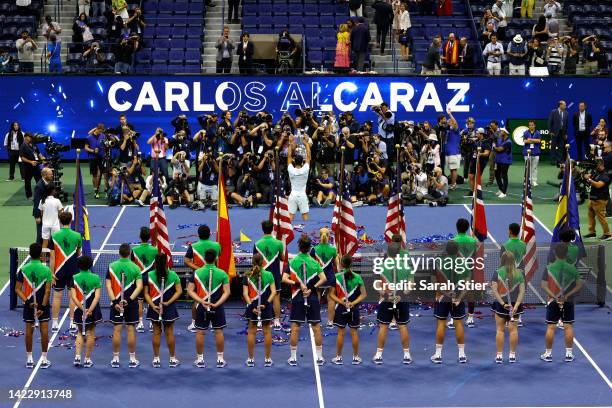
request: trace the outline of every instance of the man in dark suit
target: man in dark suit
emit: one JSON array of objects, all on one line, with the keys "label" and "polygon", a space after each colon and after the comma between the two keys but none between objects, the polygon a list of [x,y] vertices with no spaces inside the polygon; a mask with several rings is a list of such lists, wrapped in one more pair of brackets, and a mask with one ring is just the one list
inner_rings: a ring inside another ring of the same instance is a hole
[{"label": "man in dark suit", "polygon": [[239,70],[241,74],[250,74],[252,71],[252,60],[254,52],[254,46],[250,39],[250,35],[245,32],[242,36],[241,42],[237,46],[237,54],[239,57]]},{"label": "man in dark suit", "polygon": [[466,37],[462,37],[460,40],[459,61],[459,69],[461,74],[474,74],[474,51],[473,47],[469,45]]},{"label": "man in dark suit", "polygon": [[33,202],[33,208],[32,215],[35,219],[37,235],[36,238],[36,242],[42,244],[41,230],[42,226],[42,214],[39,208],[40,202],[46,191],[48,185],[50,185],[53,181],[53,170],[47,167],[41,171],[41,178],[36,184],[34,189]]},{"label": "man in dark suit", "polygon": [[581,161],[585,159],[590,147],[590,133],[592,125],[592,115],[586,111],[586,106],[585,102],[579,102],[578,112],[573,114],[573,125],[577,150],[577,160]]},{"label": "man in dark suit", "polygon": [[568,119],[569,115],[566,109],[566,102],[562,100],[558,102],[558,107],[550,112],[548,120],[548,124],[549,134],[551,138],[551,159],[554,165],[558,165],[563,162],[565,155],[565,145],[567,140],[568,124],[569,120]]},{"label": "man in dark suit", "polygon": [[33,139],[32,134],[26,132],[24,135],[24,143],[21,145],[19,154],[23,164],[24,174],[24,179],[26,198],[31,201],[32,197],[32,191],[31,184],[32,178],[37,182],[40,180],[41,176],[39,165],[44,158],[36,145],[32,143]]},{"label": "man in dark suit", "polygon": [[384,55],[386,43],[386,39],[389,33],[389,30],[393,22],[394,16],[393,8],[390,3],[382,0],[376,0],[372,7],[375,11],[374,22],[376,25],[376,43],[380,45],[381,55]]},{"label": "man in dark suit", "polygon": [[357,24],[351,31],[350,38],[351,50],[354,55],[354,63],[356,71],[363,71],[366,57],[368,52],[368,49],[371,38],[369,28],[365,23],[365,19],[363,17],[359,17]]}]

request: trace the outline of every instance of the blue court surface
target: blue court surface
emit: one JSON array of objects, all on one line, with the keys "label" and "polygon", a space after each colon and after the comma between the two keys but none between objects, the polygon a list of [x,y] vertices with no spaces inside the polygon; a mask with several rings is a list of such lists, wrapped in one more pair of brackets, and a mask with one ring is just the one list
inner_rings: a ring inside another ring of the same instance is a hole
[{"label": "blue court surface", "polygon": [[[234,302],[227,311],[228,327],[225,331],[225,357],[229,365],[223,369],[215,368],[214,339],[207,333],[205,357],[209,367],[200,370],[191,366],[195,356],[195,335],[185,330],[191,318],[189,310],[181,309],[182,317],[176,324],[177,356],[183,363],[179,368],[168,368],[165,344],[162,339],[162,369],[152,369],[151,333],[138,334],[137,354],[142,366],[136,369],[128,369],[127,345],[123,342],[120,369],[110,369],[112,327],[108,322],[98,325],[93,369],[77,369],[72,367],[74,341],[67,335],[68,319],[64,318],[59,335],[52,336],[49,358],[53,365],[47,370],[24,369],[25,357],[23,337],[6,336],[11,329],[23,330],[20,309],[9,311],[9,294],[6,286],[0,295],[0,376],[2,380],[0,407],[43,407],[76,406],[96,408],[123,407],[217,406],[262,408],[271,406],[310,407],[443,407],[612,406],[612,315],[608,307],[581,305],[576,308],[574,363],[563,363],[563,332],[557,329],[552,364],[538,360],[544,348],[544,307],[529,308],[524,317],[525,327],[519,329],[518,363],[495,365],[495,322],[487,307],[477,309],[477,327],[466,330],[466,350],[469,362],[463,366],[456,362],[457,349],[453,331],[447,331],[442,365],[434,365],[428,360],[434,351],[435,323],[431,309],[413,305],[410,326],[412,365],[401,365],[402,353],[398,331],[390,331],[381,367],[370,362],[376,347],[375,316],[364,311],[364,324],[360,331],[360,353],[365,362],[360,366],[350,366],[350,337],[345,338],[344,367],[329,363],[335,352],[336,331],[324,329],[324,354],[328,363],[320,368],[313,364],[313,345],[307,328],[302,328],[298,351],[299,367],[289,367],[285,361],[289,357],[288,334],[276,332],[272,355],[275,366],[263,368],[263,344],[256,345],[256,368],[245,368],[246,350],[245,322],[241,319],[242,305]],[[120,243],[137,241],[138,227],[148,224],[148,208],[89,207],[92,249],[117,249]],[[408,239],[453,234],[456,218],[469,218],[469,207],[452,205],[442,208],[416,207],[405,208]],[[216,212],[200,213],[178,208],[167,212],[169,232],[176,252],[184,251],[188,242],[196,240],[197,225],[207,223],[215,230]],[[507,236],[507,225],[520,219],[520,205],[487,205],[486,210],[491,241],[503,243]],[[268,217],[268,208],[250,209],[231,209],[232,235],[237,238],[241,231],[254,241],[260,237],[260,221]],[[356,222],[370,239],[378,241],[383,233],[386,207],[361,207],[355,209]],[[35,390],[72,390],[72,399],[66,400],[24,399],[9,399],[9,390],[20,390],[25,387]],[[332,208],[311,210],[312,221],[294,221],[299,231],[312,232],[330,224]],[[547,243],[551,234],[542,224],[536,223],[537,242]],[[252,242],[242,242],[237,251],[252,252]],[[40,351],[38,335],[35,335],[34,356],[38,358]],[[106,318],[109,309],[102,309]]]}]

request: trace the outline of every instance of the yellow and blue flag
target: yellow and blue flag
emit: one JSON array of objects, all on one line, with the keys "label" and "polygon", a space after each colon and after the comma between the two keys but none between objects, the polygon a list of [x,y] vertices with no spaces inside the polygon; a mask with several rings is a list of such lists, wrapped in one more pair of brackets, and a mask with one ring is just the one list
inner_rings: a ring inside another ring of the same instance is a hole
[{"label": "yellow and blue flag", "polygon": [[567,229],[574,230],[576,235],[574,243],[580,249],[581,257],[585,252],[580,231],[580,224],[577,199],[574,181],[572,175],[572,168],[570,159],[568,158],[565,163],[565,166],[562,183],[560,190],[559,203],[556,214],[555,221],[555,225],[552,236],[551,243],[560,242],[560,236],[561,232]]},{"label": "yellow and blue flag", "polygon": [[83,184],[82,175],[80,167],[80,161],[77,155],[76,168],[76,178],[75,189],[73,197],[73,212],[74,210],[72,225],[73,230],[80,233],[82,237],[82,253],[85,255],[91,256],[90,236],[88,222],[88,214],[85,201],[85,196],[83,188]]}]

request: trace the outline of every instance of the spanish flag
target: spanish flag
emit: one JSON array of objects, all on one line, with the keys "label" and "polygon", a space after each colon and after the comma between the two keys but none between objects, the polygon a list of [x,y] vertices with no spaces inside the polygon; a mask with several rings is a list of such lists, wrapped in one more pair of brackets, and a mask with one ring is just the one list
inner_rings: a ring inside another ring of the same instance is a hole
[{"label": "spanish flag", "polygon": [[223,173],[224,172],[220,171],[218,182],[218,191],[219,193],[217,217],[217,241],[221,247],[221,253],[218,260],[218,267],[226,272],[232,280],[236,273],[233,251],[233,247],[228,209],[225,188]]}]

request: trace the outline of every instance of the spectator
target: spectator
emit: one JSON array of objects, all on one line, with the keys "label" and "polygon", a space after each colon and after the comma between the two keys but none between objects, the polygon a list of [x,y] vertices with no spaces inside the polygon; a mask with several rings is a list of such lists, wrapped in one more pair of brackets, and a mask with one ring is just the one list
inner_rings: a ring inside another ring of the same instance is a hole
[{"label": "spectator", "polygon": [[376,42],[380,47],[381,55],[384,55],[387,37],[394,18],[393,8],[390,4],[383,0],[376,0],[372,6],[375,11],[374,19],[373,21],[376,25]]},{"label": "spectator", "polygon": [[88,25],[88,20],[86,15],[83,12],[78,18],[73,25],[73,32],[72,41],[75,43],[82,43],[82,49],[85,50],[90,44],[94,39],[90,29]]},{"label": "spectator", "polygon": [[48,62],[48,68],[50,73],[62,73],[61,52],[61,41],[57,38],[55,33],[53,33],[49,36],[49,40],[47,43],[47,51],[46,58]]},{"label": "spectator", "polygon": [[114,72],[117,74],[130,74],[133,62],[133,55],[136,49],[136,45],[138,42],[137,36],[130,37],[124,36],[119,44],[113,45],[113,52],[115,56],[115,63]]},{"label": "spectator", "polygon": [[491,22],[490,22],[486,24],[486,25],[483,32],[482,32],[480,36],[480,40],[482,43],[486,43],[490,42],[490,39],[492,35],[496,33],[495,25]]},{"label": "spectator", "polygon": [[434,5],[434,0],[416,0],[417,2],[422,16],[430,16],[434,14],[435,14]]},{"label": "spectator", "polygon": [[521,17],[524,18],[532,18],[533,16],[533,12],[535,5],[535,0],[521,0]]},{"label": "spectator", "polygon": [[410,44],[411,40],[410,31],[408,30],[400,30],[399,38],[400,50],[400,59],[404,61],[408,61],[410,56]]},{"label": "spectator", "polygon": [[577,70],[577,66],[579,62],[580,55],[579,54],[579,48],[578,41],[577,37],[573,36],[568,36],[561,39],[566,46],[564,69],[565,75],[575,75]]},{"label": "spectator", "polygon": [[127,21],[129,18],[127,7],[127,3],[126,0],[112,0],[111,5],[112,3],[112,11],[115,16],[121,16],[121,17],[123,21]]},{"label": "spectator", "polygon": [[5,181],[13,181],[14,179],[16,165],[18,165],[22,181],[24,178],[23,164],[20,160],[20,148],[24,141],[24,135],[18,122],[12,122],[8,132],[6,134],[4,140],[4,147],[8,154],[9,166],[9,178]]},{"label": "spectator", "polygon": [[61,34],[62,30],[60,25],[59,24],[59,23],[53,21],[50,15],[46,15],[45,18],[45,22],[42,27],[42,32],[44,37],[48,39],[51,34],[54,33],[57,35]]},{"label": "spectator", "polygon": [[459,51],[460,45],[456,39],[455,34],[451,32],[448,37],[448,39],[443,48],[443,54],[442,59],[448,74],[457,74],[459,71]]},{"label": "spectator", "polygon": [[351,49],[354,54],[355,59],[354,64],[357,71],[364,71],[364,67],[370,41],[371,40],[369,28],[367,26],[363,17],[359,17],[357,25],[352,30],[350,36]]},{"label": "spectator", "polygon": [[499,20],[493,13],[491,9],[487,8],[485,10],[480,22],[480,26],[483,31],[484,32],[488,31],[487,27],[490,23],[494,26],[492,32],[496,32],[500,21]]},{"label": "spectator", "polygon": [[253,64],[252,60],[254,52],[254,46],[250,39],[250,35],[246,32],[242,34],[241,41],[237,49],[237,54],[239,57],[239,70],[241,74],[249,74],[252,72]]},{"label": "spectator", "polygon": [[40,161],[45,159],[44,157],[40,152],[37,145],[32,143],[33,139],[32,134],[26,132],[24,135],[24,141],[20,148],[20,158],[23,163],[25,191],[26,197],[30,201],[32,198],[32,193],[31,182],[33,178],[37,183],[41,177],[41,171],[39,167]]},{"label": "spectator", "polygon": [[349,0],[349,5],[350,17],[362,17],[363,15],[362,11],[363,9],[363,0]]},{"label": "spectator", "polygon": [[86,63],[86,72],[93,73],[102,71],[105,67],[106,58],[98,42],[92,42],[90,46],[83,52],[82,57]]},{"label": "spectator", "polygon": [[559,12],[562,10],[561,6],[559,2],[555,0],[545,0],[545,3],[543,7],[543,14],[545,15],[549,15],[552,17],[556,17],[557,12]]},{"label": "spectator", "polygon": [[37,48],[36,42],[29,36],[29,32],[25,29],[21,34],[21,38],[17,39],[15,45],[17,49],[18,54],[19,66],[19,71],[23,73],[30,73],[34,72],[34,52]]},{"label": "spectator", "polygon": [[106,0],[90,0],[91,2],[91,6],[90,15],[93,16],[104,16],[106,13],[107,7]]},{"label": "spectator", "polygon": [[498,39],[501,41],[505,40],[505,34],[508,23],[507,20],[507,16],[504,9],[503,0],[496,0],[492,7],[491,12],[499,21],[497,28],[496,34],[498,35]]},{"label": "spectator", "polygon": [[468,44],[468,41],[466,37],[462,37],[460,40],[460,46],[461,46],[459,58],[459,69],[461,74],[474,74],[474,50],[472,46]]},{"label": "spectator", "polygon": [[484,57],[486,58],[487,64],[487,71],[489,75],[500,75],[501,71],[501,60],[504,53],[503,46],[497,42],[497,34],[492,34],[490,38],[491,42],[487,44],[483,52]]},{"label": "spectator", "polygon": [[424,60],[422,64],[421,75],[439,75],[441,72],[440,51],[441,39],[439,36],[435,36],[432,41]]},{"label": "spectator", "polygon": [[578,112],[573,114],[573,125],[577,150],[577,160],[580,161],[584,160],[590,150],[591,139],[590,132],[592,125],[592,117],[591,113],[586,111],[586,102],[580,102],[578,106]]},{"label": "spectator", "polygon": [[587,185],[590,185],[590,200],[588,206],[588,226],[589,232],[582,238],[592,238],[596,236],[596,223],[595,218],[598,219],[603,229],[603,235],[598,238],[601,240],[608,240],[612,238],[606,218],[606,207],[610,197],[609,187],[610,183],[610,179],[606,171],[603,159],[597,159],[597,166],[594,175],[587,174],[586,179]]},{"label": "spectator", "polygon": [[393,11],[394,16],[392,26],[392,31],[395,38],[398,38],[400,29],[399,24],[399,9],[401,4],[402,4],[400,0],[392,0],[391,3]]},{"label": "spectator", "polygon": [[537,129],[535,120],[529,120],[528,125],[528,129],[522,134],[523,142],[523,151],[522,151],[525,161],[527,161],[529,155],[530,165],[530,175],[531,185],[535,188],[538,184],[538,170],[539,158],[541,150],[541,137],[540,133]]},{"label": "spectator", "polygon": [[348,32],[348,28],[346,24],[341,24],[337,36],[336,56],[335,59],[334,67],[337,72],[345,72],[349,70],[350,66],[350,33]]},{"label": "spectator", "polygon": [[546,22],[549,35],[549,38],[558,38],[560,29],[558,20],[550,14],[546,14],[545,16],[546,18]]},{"label": "spectator", "polygon": [[539,39],[540,43],[544,42],[544,43],[548,41],[549,37],[549,33],[547,24],[545,16],[541,15],[538,19],[537,23],[533,26],[532,31],[532,35],[533,39]]},{"label": "spectator", "polygon": [[225,26],[223,30],[223,35],[217,40],[216,49],[217,47],[216,66],[216,73],[218,74],[231,72],[232,58],[234,46],[233,41],[229,38],[230,30],[228,26]]},{"label": "spectator", "polygon": [[534,38],[529,45],[528,56],[529,67],[546,67],[546,49],[541,45],[540,41],[536,38]]},{"label": "spectator", "polygon": [[406,4],[402,2],[399,5],[397,17],[398,19],[398,27],[399,31],[405,31],[410,38],[410,30],[412,26],[410,18],[410,14],[406,7]]},{"label": "spectator", "polygon": [[116,15],[109,23],[107,29],[107,40],[110,42],[119,42],[126,32],[125,21],[120,15]]},{"label": "spectator", "polygon": [[451,0],[438,0],[437,15],[440,16],[452,16],[453,14],[453,5]]},{"label": "spectator", "polygon": [[[127,20],[126,25],[128,27],[130,35],[137,35],[139,40],[142,40],[143,32],[146,27],[146,23],[142,14],[142,11],[140,7],[137,7],[134,11],[133,15]],[[137,42],[134,49],[138,50],[139,46],[139,42]]]},{"label": "spectator", "polygon": [[511,42],[509,42],[506,54],[508,55],[509,59],[509,75],[525,75],[526,72],[525,67],[527,52],[527,46],[525,42],[520,34],[516,34]]},{"label": "spectator", "polygon": [[295,41],[291,36],[288,29],[284,28],[279,34],[279,38],[276,45],[276,54],[280,65],[280,61],[281,57],[288,59],[289,66],[292,70],[295,65],[295,59],[299,50]]},{"label": "spectator", "polygon": [[228,22],[231,23],[236,24],[240,23],[239,15],[240,16],[239,10],[240,0],[228,0]]},{"label": "spectator", "polygon": [[565,50],[563,46],[559,42],[558,37],[552,37],[549,41],[547,52],[548,70],[550,75],[556,75],[561,73],[561,65],[564,58],[564,54]]},{"label": "spectator", "polygon": [[551,157],[554,165],[558,165],[564,161],[565,153],[565,145],[567,141],[568,124],[569,120],[569,115],[566,110],[566,102],[562,100],[558,102],[558,107],[550,112],[548,120],[548,126],[551,143]]},{"label": "spectator", "polygon": [[583,39],[582,42],[584,49],[584,74],[598,74],[599,68],[599,61],[601,57],[602,53],[602,47],[598,38],[596,35],[592,35]]},{"label": "spectator", "polygon": [[499,137],[494,142],[492,147],[495,152],[495,176],[499,190],[497,196],[501,199],[506,197],[508,186],[508,174],[509,168],[512,163],[512,141],[509,137],[509,132],[504,128],[500,128]]},{"label": "spectator", "polygon": [[84,13],[88,18],[90,14],[90,0],[78,0],[78,12],[79,14]]}]

